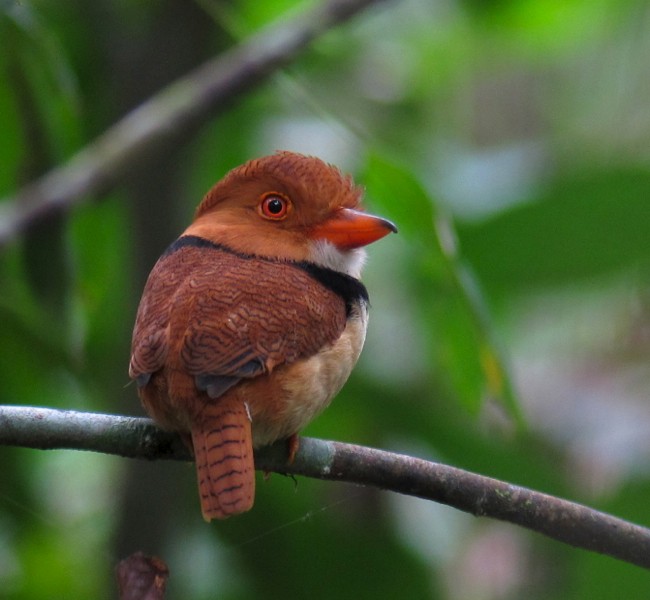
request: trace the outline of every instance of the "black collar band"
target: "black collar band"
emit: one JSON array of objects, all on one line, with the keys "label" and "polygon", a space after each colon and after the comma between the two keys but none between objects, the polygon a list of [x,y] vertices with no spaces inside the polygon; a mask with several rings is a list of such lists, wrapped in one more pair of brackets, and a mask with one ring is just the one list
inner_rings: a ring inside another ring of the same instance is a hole
[{"label": "black collar band", "polygon": [[188,235],[180,237],[168,247],[162,257],[168,256],[184,247],[192,247],[218,250],[232,254],[245,260],[257,259],[273,263],[282,263],[291,265],[304,271],[314,279],[341,297],[346,305],[346,311],[349,317],[354,305],[360,301],[367,304],[369,300],[367,289],[359,280],[347,274],[307,261],[288,261],[239,252],[228,247],[197,236]]}]

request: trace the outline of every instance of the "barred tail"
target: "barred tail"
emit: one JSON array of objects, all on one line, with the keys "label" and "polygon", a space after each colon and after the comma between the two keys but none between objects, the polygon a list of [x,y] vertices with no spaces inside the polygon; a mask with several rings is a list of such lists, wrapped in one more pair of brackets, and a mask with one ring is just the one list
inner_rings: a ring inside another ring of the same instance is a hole
[{"label": "barred tail", "polygon": [[223,399],[207,405],[192,425],[191,435],[194,449],[202,514],[205,520],[222,519],[250,510],[253,506],[255,489],[255,476],[252,443],[251,422],[245,405],[237,400]]}]

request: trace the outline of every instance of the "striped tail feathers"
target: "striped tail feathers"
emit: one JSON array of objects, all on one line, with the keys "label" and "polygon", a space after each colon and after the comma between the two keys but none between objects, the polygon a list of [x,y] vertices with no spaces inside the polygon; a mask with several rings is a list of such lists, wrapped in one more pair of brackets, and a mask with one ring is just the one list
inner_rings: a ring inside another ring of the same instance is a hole
[{"label": "striped tail feathers", "polygon": [[250,510],[253,506],[255,490],[255,477],[250,416],[244,402],[224,398],[208,404],[193,421],[191,433],[194,450],[202,514],[205,520],[222,519]]}]

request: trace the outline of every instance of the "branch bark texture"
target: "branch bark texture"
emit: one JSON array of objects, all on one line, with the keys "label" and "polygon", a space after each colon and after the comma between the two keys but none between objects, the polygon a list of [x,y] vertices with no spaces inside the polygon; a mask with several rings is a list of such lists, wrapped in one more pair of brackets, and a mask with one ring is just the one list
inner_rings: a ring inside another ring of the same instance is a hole
[{"label": "branch bark texture", "polygon": [[309,12],[277,25],[270,26],[228,52],[206,63],[171,85],[134,110],[68,161],[18,192],[15,196],[0,201],[0,249],[38,219],[50,213],[67,210],[91,196],[108,192],[129,170],[139,157],[170,144],[189,131],[194,131],[203,123],[221,111],[239,95],[257,86],[271,74],[291,61],[315,39],[354,16],[370,5],[377,4],[382,0],[327,0]]},{"label": "branch bark texture", "polygon": [[[486,516],[519,525],[576,547],[608,555],[650,570],[650,529],[623,520],[579,504],[453,467],[408,456],[350,444],[301,437],[299,450],[293,463],[288,465],[286,444],[278,443],[255,452],[256,467],[260,469],[321,479],[341,481],[376,487],[443,503],[476,516]],[[0,444],[40,449],[69,449],[88,450],[131,458],[191,460],[190,454],[177,435],[160,430],[148,419],[17,406],[0,406]]]}]

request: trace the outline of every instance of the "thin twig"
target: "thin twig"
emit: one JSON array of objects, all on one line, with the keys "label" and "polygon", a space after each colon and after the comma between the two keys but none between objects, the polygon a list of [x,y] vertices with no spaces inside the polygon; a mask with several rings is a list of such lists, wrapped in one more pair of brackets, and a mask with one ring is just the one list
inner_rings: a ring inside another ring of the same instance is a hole
[{"label": "thin twig", "polygon": [[[445,465],[407,456],[360,446],[301,437],[299,450],[292,464],[287,464],[287,446],[281,443],[261,449],[255,455],[258,469],[366,485],[440,502],[477,516],[487,516],[519,525],[576,547],[608,555],[633,564],[650,569],[650,530],[576,503]],[[0,406],[0,444],[40,449],[64,448],[94,451],[131,458],[191,460],[189,453],[177,435],[160,430],[148,419],[17,406]]]},{"label": "thin twig", "polygon": [[270,26],[228,52],[206,63],[166,88],[131,112],[97,139],[75,155],[64,165],[55,169],[10,197],[0,200],[0,249],[42,216],[55,212],[67,210],[91,196],[106,193],[126,174],[139,157],[168,146],[181,136],[196,129],[231,103],[234,98],[260,84],[272,73],[288,63],[318,37],[349,19],[370,5],[377,4],[382,0],[327,0],[310,11],[280,24]]}]

